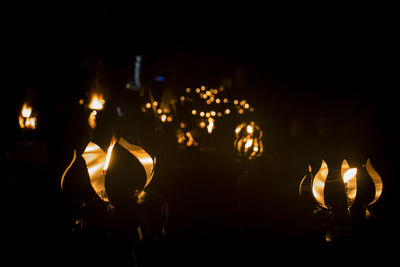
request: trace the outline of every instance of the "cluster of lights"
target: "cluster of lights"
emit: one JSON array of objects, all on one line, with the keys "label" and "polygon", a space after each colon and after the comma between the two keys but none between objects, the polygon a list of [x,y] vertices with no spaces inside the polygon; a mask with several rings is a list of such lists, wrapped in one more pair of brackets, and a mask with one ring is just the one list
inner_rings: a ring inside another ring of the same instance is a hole
[{"label": "cluster of lights", "polygon": [[37,118],[32,113],[32,107],[28,106],[25,102],[22,108],[21,113],[19,116],[19,124],[21,129],[28,129],[33,130],[36,128],[37,122]]},{"label": "cluster of lights", "polygon": [[168,122],[172,122],[173,118],[173,116],[171,113],[170,109],[166,108],[163,108],[163,109],[159,107],[159,103],[156,101],[151,102],[153,103],[148,102],[144,105],[144,109],[141,110],[144,112],[146,112],[152,110],[157,114],[157,116],[163,123]]},{"label": "cluster of lights", "polygon": [[240,101],[236,99],[233,101],[231,101],[226,97],[221,96],[221,94],[224,90],[222,86],[218,89],[211,89],[207,90],[205,86],[202,86],[193,90],[190,88],[186,88],[186,96],[182,95],[179,99],[181,103],[188,102],[192,102],[198,99],[205,101],[206,107],[206,111],[202,110],[192,109],[191,112],[193,116],[198,116],[202,118],[219,117],[223,117],[224,115],[228,115],[232,114],[235,110],[237,114],[242,115],[247,111],[254,112],[254,107],[251,107],[249,103],[244,99]]}]

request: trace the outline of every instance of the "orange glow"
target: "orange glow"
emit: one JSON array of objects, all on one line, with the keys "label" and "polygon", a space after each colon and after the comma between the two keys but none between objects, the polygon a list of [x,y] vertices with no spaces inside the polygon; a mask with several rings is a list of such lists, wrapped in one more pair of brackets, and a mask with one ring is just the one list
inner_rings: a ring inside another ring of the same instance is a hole
[{"label": "orange glow", "polygon": [[25,128],[34,130],[36,128],[37,120],[35,116],[32,116],[32,107],[28,106],[25,102],[22,108],[21,113],[19,116],[19,124],[21,129],[23,129]]},{"label": "orange glow", "polygon": [[89,125],[91,129],[94,129],[96,126],[96,122],[95,122],[97,114],[97,112],[98,111],[94,110],[90,113],[88,120]]},{"label": "orange glow", "polygon": [[103,95],[101,94],[94,94],[93,93],[92,98],[88,106],[90,109],[95,110],[102,110],[104,107],[105,100],[103,99]]},{"label": "orange glow", "polygon": [[24,103],[21,113],[23,118],[28,118],[30,117],[32,112],[32,108],[26,105],[28,104]]},{"label": "orange glow", "polygon": [[246,141],[245,148],[246,149],[247,149],[251,147],[253,143],[253,139],[249,139]]},{"label": "orange glow", "polygon": [[209,124],[207,125],[207,129],[208,133],[212,133],[213,129],[215,128],[214,124],[214,120],[213,118],[209,118],[208,120]]},{"label": "orange glow", "polygon": [[350,182],[349,181],[349,180],[356,176],[357,172],[357,168],[352,168],[348,170],[344,173],[343,178],[344,183]]},{"label": "orange glow", "polygon": [[105,173],[107,171],[111,158],[112,151],[116,142],[118,141],[116,137],[115,138],[114,134],[111,140],[110,145],[107,152],[106,159],[104,164],[103,171]]}]

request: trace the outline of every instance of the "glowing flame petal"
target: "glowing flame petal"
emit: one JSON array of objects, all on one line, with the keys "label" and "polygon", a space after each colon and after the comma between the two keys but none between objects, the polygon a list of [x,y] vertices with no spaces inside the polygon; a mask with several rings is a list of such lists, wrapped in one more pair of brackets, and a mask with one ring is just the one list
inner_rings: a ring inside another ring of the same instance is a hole
[{"label": "glowing flame petal", "polygon": [[111,158],[113,147],[114,149],[115,144],[118,140],[113,136],[110,143],[107,153],[103,169],[103,171],[107,171]]},{"label": "glowing flame petal", "polygon": [[349,208],[352,206],[356,197],[357,191],[357,168],[350,168],[349,164],[348,164],[347,160],[343,160],[341,168],[341,175],[344,183],[346,196],[347,196],[347,204]]},{"label": "glowing flame petal", "polygon": [[365,165],[365,167],[368,173],[371,177],[375,186],[375,196],[372,202],[368,204],[370,205],[376,202],[380,197],[382,193],[383,187],[383,185],[382,180],[380,176],[372,166],[370,162],[370,159],[368,159]]},{"label": "glowing flame petal", "polygon": [[74,149],[73,157],[71,162],[67,167],[62,176],[61,181],[61,190],[63,190],[63,187],[65,176],[69,170],[72,166],[76,159],[76,150]]},{"label": "glowing flame petal", "polygon": [[149,154],[142,148],[139,146],[133,145],[129,143],[128,143],[125,139],[121,138],[119,140],[119,144],[127,150],[134,156],[138,159],[144,168],[146,173],[146,183],[144,187],[145,189],[151,181],[154,174],[154,172],[155,158],[153,162],[153,160]]},{"label": "glowing flame petal", "polygon": [[108,197],[106,193],[105,186],[105,177],[103,173],[103,170],[107,156],[105,152],[97,145],[95,143],[89,142],[89,143],[84,152],[82,156],[85,160],[88,171],[91,184],[96,193],[103,201],[108,202]]},{"label": "glowing flame petal", "polygon": [[343,178],[344,183],[347,183],[351,180],[356,177],[357,172],[357,168],[352,168],[348,170],[344,173]]},{"label": "glowing flame petal", "polygon": [[315,199],[322,207],[327,208],[328,208],[325,203],[324,192],[326,179],[328,175],[328,167],[325,161],[323,160],[320,168],[313,180],[312,187],[312,191]]}]

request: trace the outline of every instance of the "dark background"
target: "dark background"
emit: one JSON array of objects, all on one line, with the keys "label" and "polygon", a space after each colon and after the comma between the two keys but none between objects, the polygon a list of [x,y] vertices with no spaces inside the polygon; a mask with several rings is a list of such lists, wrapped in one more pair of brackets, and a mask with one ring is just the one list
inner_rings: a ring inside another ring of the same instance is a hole
[{"label": "dark background", "polygon": [[[213,152],[181,152],[164,143],[167,137],[152,139],[154,133],[139,132],[146,136],[140,136],[157,155],[159,163],[152,187],[171,204],[165,244],[155,250],[169,262],[180,258],[182,247],[195,259],[211,259],[211,255],[219,255],[221,260],[251,257],[262,258],[265,253],[272,257],[274,250],[294,252],[306,245],[326,248],[307,234],[309,230],[299,214],[297,187],[310,162],[316,170],[323,158],[346,158],[355,165],[369,158],[384,181],[384,193],[374,207],[379,222],[370,230],[371,241],[366,243],[364,251],[371,245],[382,245],[390,239],[397,225],[393,218],[397,201],[396,148],[398,144],[395,127],[397,119],[394,46],[393,18],[389,11],[371,7],[321,7],[317,13],[306,7],[301,10],[293,6],[276,11],[276,7],[236,6],[233,13],[228,7],[200,6],[167,9],[162,6],[143,7],[133,3],[104,2],[61,3],[51,7],[46,4],[25,4],[11,7],[13,28],[6,26],[3,52],[5,69],[2,110],[3,118],[2,166],[5,172],[2,178],[3,197],[6,204],[5,232],[9,232],[10,251],[23,254],[28,251],[40,261],[51,254],[75,260],[84,252],[70,248],[77,246],[70,233],[70,219],[74,207],[59,189],[59,178],[69,161],[73,148],[83,149],[88,138],[86,120],[76,102],[84,97],[94,79],[99,78],[107,97],[121,104],[124,100],[126,81],[132,78],[135,55],[143,55],[143,80],[149,83],[158,75],[166,77],[166,86],[177,94],[188,87],[193,88],[204,85],[212,89],[225,83],[228,96],[248,99],[255,108],[254,120],[264,131],[265,154],[251,167],[241,207],[237,207],[236,180],[241,167],[234,164],[232,146],[222,146],[234,140],[232,136],[216,136],[212,143],[216,148]],[[29,99],[38,111],[39,125],[35,134],[27,135],[18,131],[17,116],[25,99]],[[152,247],[141,248],[143,255],[151,254]],[[228,253],[220,253],[220,247],[227,248]],[[41,240],[46,244],[37,247]],[[27,147],[26,142],[34,143]]]}]

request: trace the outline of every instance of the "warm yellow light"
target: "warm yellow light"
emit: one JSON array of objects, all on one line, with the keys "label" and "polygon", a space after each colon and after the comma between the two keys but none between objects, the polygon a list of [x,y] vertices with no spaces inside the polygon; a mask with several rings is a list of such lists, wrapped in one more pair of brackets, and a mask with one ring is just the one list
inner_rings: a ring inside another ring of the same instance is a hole
[{"label": "warm yellow light", "polygon": [[19,119],[19,124],[21,129],[22,128],[35,129],[36,127],[36,122],[37,120],[35,116],[32,116],[32,108],[30,107],[25,103],[24,104],[18,119]]},{"label": "warm yellow light", "polygon": [[218,117],[222,117],[222,113],[220,112],[218,112],[217,115]]},{"label": "warm yellow light", "polygon": [[212,133],[213,129],[215,128],[214,125],[214,119],[210,118],[208,119],[209,125],[208,123],[207,129],[208,133]]},{"label": "warm yellow light", "polygon": [[157,109],[157,113],[160,114],[162,113],[162,109]]},{"label": "warm yellow light", "polygon": [[112,151],[117,141],[118,141],[116,137],[115,138],[114,134],[111,140],[110,145],[107,152],[106,159],[104,165],[103,170],[104,174],[107,170],[110,162]]},{"label": "warm yellow light", "polygon": [[156,101],[154,101],[153,104],[153,106],[157,107],[158,106],[158,102]]},{"label": "warm yellow light", "polygon": [[151,103],[146,103],[145,107],[148,109],[152,108],[151,107]]},{"label": "warm yellow light", "polygon": [[201,118],[202,116],[203,118],[205,114],[202,110],[200,113]]},{"label": "warm yellow light", "polygon": [[210,96],[211,94],[211,92],[207,90],[206,93],[207,96]]},{"label": "warm yellow light", "polygon": [[344,183],[346,183],[351,179],[356,176],[357,172],[357,168],[352,168],[348,170],[344,173],[343,178]]},{"label": "warm yellow light", "polygon": [[209,116],[210,118],[210,112],[206,112],[205,116],[208,118]]},{"label": "warm yellow light", "polygon": [[244,110],[243,109],[239,109],[238,113],[241,114],[245,113],[244,112]]},{"label": "warm yellow light", "polygon": [[236,105],[240,102],[239,101],[235,99],[233,102],[235,106]]},{"label": "warm yellow light", "polygon": [[196,93],[200,93],[200,88],[196,88]]},{"label": "warm yellow light", "polygon": [[192,115],[196,115],[197,113],[197,111],[196,110],[192,110]]},{"label": "warm yellow light", "polygon": [[88,106],[90,109],[95,110],[102,110],[104,107],[105,100],[103,99],[103,95],[101,94],[94,94],[93,93],[92,98]]},{"label": "warm yellow light", "polygon": [[210,112],[211,116],[216,116],[216,112],[214,111],[212,111]]},{"label": "warm yellow light", "polygon": [[21,113],[22,115],[22,117],[27,118],[29,118],[30,117],[32,112],[32,108],[26,105],[28,104],[24,103]]},{"label": "warm yellow light", "polygon": [[98,111],[94,110],[90,113],[88,120],[88,121],[90,128],[95,129],[96,125],[95,119],[96,121],[97,112]]},{"label": "warm yellow light", "polygon": [[246,100],[242,100],[240,103],[241,106],[244,106],[246,104]]},{"label": "warm yellow light", "polygon": [[202,97],[204,99],[208,98],[207,97],[207,94],[203,94]]},{"label": "warm yellow light", "polygon": [[253,139],[249,139],[246,141],[245,148],[247,149],[251,147],[253,143]]},{"label": "warm yellow light", "polygon": [[168,116],[167,118],[167,122],[172,122],[173,119],[172,116]]},{"label": "warm yellow light", "polygon": [[248,109],[250,107],[248,103],[245,103],[244,106],[245,109]]},{"label": "warm yellow light", "polygon": [[190,93],[191,89],[190,88],[186,88],[186,92],[189,93]]},{"label": "warm yellow light", "polygon": [[161,121],[164,122],[166,121],[167,117],[167,115],[166,114],[162,114],[161,117]]},{"label": "warm yellow light", "polygon": [[201,86],[201,90],[204,91],[206,89],[205,86]]},{"label": "warm yellow light", "polygon": [[249,134],[252,134],[254,130],[252,126],[250,125],[248,125],[246,129]]},{"label": "warm yellow light", "polygon": [[180,99],[181,102],[185,101],[185,97],[183,96],[181,96]]},{"label": "warm yellow light", "polygon": [[203,121],[199,123],[200,128],[202,128],[202,129],[206,127],[206,123]]},{"label": "warm yellow light", "polygon": [[215,101],[218,105],[221,101],[218,97]]},{"label": "warm yellow light", "polygon": [[228,99],[226,98],[224,98],[223,101],[224,103],[228,103]]},{"label": "warm yellow light", "polygon": [[227,109],[223,112],[226,114],[230,114],[230,109]]}]

